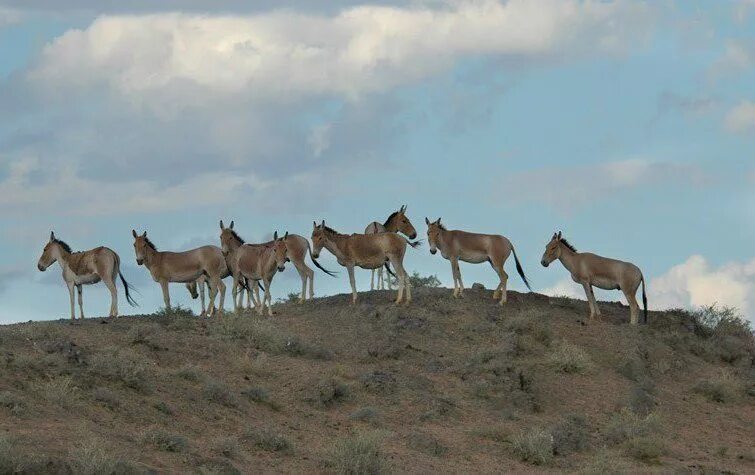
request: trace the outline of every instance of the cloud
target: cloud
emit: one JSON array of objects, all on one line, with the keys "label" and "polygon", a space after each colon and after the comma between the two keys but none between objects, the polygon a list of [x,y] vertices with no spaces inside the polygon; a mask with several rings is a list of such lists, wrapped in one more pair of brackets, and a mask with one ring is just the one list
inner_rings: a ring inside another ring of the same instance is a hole
[{"label": "cloud", "polygon": [[507,1],[444,1],[434,8],[424,5],[405,7],[358,6],[327,16],[286,10],[240,16],[206,16],[176,13],[100,17],[84,30],[70,30],[47,46],[37,64],[27,76],[41,85],[54,84],[56,88],[78,88],[105,87],[145,107],[161,108],[178,93],[187,104],[201,104],[217,96],[243,94],[258,98],[277,97],[286,102],[308,95],[334,95],[352,98],[420,80],[450,68],[462,57],[473,55],[546,58],[622,50],[649,30],[650,8],[633,2],[529,1],[515,0]]},{"label": "cloud", "polygon": [[23,268],[19,266],[0,266],[0,293],[4,292],[14,281],[19,280],[24,280],[29,274],[28,270]]},{"label": "cloud", "polygon": [[502,188],[508,198],[528,202],[542,203],[567,214],[577,208],[601,198],[641,187],[660,183],[665,184],[677,182],[700,185],[708,181],[703,171],[696,166],[674,162],[663,162],[638,159],[625,160],[584,166],[558,166],[536,169],[508,175],[505,179]]},{"label": "cloud", "polygon": [[22,19],[22,15],[20,11],[13,9],[0,6],[0,29],[2,27],[19,23]]},{"label": "cloud", "polygon": [[649,293],[652,307],[657,309],[674,308],[692,308],[705,305],[717,304],[736,307],[749,319],[753,320],[752,313],[755,309],[755,259],[745,262],[730,262],[715,269],[703,256],[693,255],[684,262],[673,267],[662,275],[649,280]]},{"label": "cloud", "polygon": [[728,112],[725,119],[725,128],[731,132],[740,133],[755,131],[755,102],[749,101],[742,101],[731,109]]},{"label": "cloud", "polygon": [[755,42],[751,41],[735,40],[730,40],[726,42],[724,54],[713,63],[708,73],[714,78],[744,71],[755,67]]}]

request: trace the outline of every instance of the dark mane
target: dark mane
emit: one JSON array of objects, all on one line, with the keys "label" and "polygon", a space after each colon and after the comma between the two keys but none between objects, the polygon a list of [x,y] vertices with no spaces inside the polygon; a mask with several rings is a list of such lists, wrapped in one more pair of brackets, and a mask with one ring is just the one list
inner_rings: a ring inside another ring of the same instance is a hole
[{"label": "dark mane", "polygon": [[340,234],[335,230],[331,228],[326,225],[323,225],[322,228],[323,229],[328,232],[334,234]]},{"label": "dark mane", "polygon": [[447,228],[445,227],[446,226],[440,223],[438,223],[439,228],[443,230],[447,230]]},{"label": "dark mane", "polygon": [[70,246],[65,242],[56,238],[54,241],[56,243],[60,245],[67,253],[71,253],[73,252]]},{"label": "dark mane", "polygon": [[153,242],[151,242],[151,240],[145,236],[144,239],[147,245],[153,249],[155,251],[157,251],[157,249]]},{"label": "dark mane", "polygon": [[238,235],[234,230],[230,230],[230,231],[232,235],[239,243],[244,244],[245,244],[245,240]]},{"label": "dark mane", "polygon": [[566,246],[567,248],[573,252],[577,252],[577,249],[572,245],[564,238],[560,238],[560,242]]},{"label": "dark mane", "polygon": [[395,211],[389,216],[383,224],[383,226],[388,226],[388,225],[395,216],[399,214],[399,211]]}]

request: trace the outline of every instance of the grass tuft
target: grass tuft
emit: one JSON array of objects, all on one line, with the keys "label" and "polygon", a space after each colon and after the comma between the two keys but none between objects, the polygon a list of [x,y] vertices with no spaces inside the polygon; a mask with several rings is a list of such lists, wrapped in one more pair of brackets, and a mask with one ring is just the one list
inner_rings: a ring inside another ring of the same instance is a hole
[{"label": "grass tuft", "polygon": [[554,441],[553,437],[549,431],[541,429],[532,429],[521,432],[512,439],[512,448],[514,452],[520,460],[536,465],[547,465],[552,461],[554,453]]},{"label": "grass tuft", "polygon": [[330,452],[329,464],[335,474],[351,475],[362,474],[378,475],[390,472],[388,461],[381,448],[383,436],[379,433],[360,433],[338,440]]}]

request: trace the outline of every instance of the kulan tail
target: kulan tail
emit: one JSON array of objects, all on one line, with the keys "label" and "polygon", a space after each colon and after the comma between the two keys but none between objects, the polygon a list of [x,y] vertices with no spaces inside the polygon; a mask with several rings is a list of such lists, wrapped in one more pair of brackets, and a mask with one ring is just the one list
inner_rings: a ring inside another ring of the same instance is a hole
[{"label": "kulan tail", "polygon": [[406,238],[404,238],[408,245],[412,247],[412,248],[416,248],[421,246],[422,240],[412,241]]},{"label": "kulan tail", "polygon": [[516,253],[512,245],[512,252],[514,256],[515,260],[516,268],[518,273],[528,289],[532,292],[532,290],[528,281],[528,280],[525,275],[522,267]]},{"label": "kulan tail", "polygon": [[128,303],[133,307],[137,307],[138,303],[131,297],[130,290],[134,289],[125,279],[123,275],[119,270],[118,272],[118,276],[119,275],[121,280],[124,287],[126,298]]},{"label": "kulan tail", "polygon": [[385,262],[384,266],[389,275],[395,278],[397,278],[396,274],[391,271],[390,267],[388,262]]},{"label": "kulan tail", "polygon": [[644,275],[641,280],[642,285],[642,289],[643,311],[643,324],[647,324],[648,322],[648,317],[646,289],[644,277]]},{"label": "kulan tail", "polygon": [[308,247],[308,253],[310,257],[310,258],[316,267],[327,274],[332,277],[337,277],[337,273],[326,269],[322,266],[319,263],[312,255],[311,247],[310,247],[309,243],[307,243]]}]

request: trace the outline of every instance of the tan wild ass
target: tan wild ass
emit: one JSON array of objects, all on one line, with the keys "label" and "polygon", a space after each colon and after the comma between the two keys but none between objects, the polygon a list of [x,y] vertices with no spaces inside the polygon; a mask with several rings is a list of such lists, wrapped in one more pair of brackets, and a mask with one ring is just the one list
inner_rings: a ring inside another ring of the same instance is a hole
[{"label": "tan wild ass", "polygon": [[[209,294],[210,289],[210,285],[206,276],[202,275],[196,281],[185,283],[186,287],[193,300],[199,298],[201,303],[201,316],[205,316],[207,313],[205,302],[205,285]],[[251,292],[246,284],[245,280],[244,288],[241,289],[241,293],[237,293],[237,289],[232,290],[234,302],[237,298],[241,299],[239,305],[242,305],[243,301],[243,290],[246,289],[249,293],[249,298],[251,302]],[[226,267],[226,271],[222,275],[222,279],[231,276],[232,273]]]},{"label": "tan wild ass", "polygon": [[[392,213],[383,224],[374,221],[367,226],[364,233],[371,234],[386,232],[402,233],[410,239],[414,240],[417,236],[416,230],[406,215],[407,206],[403,205],[399,210]],[[370,290],[375,290],[375,277],[376,271],[378,276],[377,281],[377,290],[385,289],[387,284],[387,289],[391,291],[391,280],[389,275],[384,281],[383,276],[383,267],[371,270],[371,281]]]},{"label": "tan wild ass", "polygon": [[[226,287],[222,280],[222,276],[228,271],[225,260],[220,249],[215,246],[203,246],[189,251],[177,252],[158,251],[156,247],[147,237],[146,230],[142,235],[138,235],[136,231],[132,230],[137,265],[145,265],[149,271],[154,281],[161,285],[166,310],[171,308],[168,284],[172,282],[181,283],[195,282],[200,276],[204,275],[209,279],[210,287],[210,315],[222,314]],[[220,295],[219,300],[219,309],[214,308],[215,298],[219,291]]]},{"label": "tan wild ass", "polygon": [[[274,233],[274,239],[271,243],[261,244],[246,244],[236,245],[236,239],[225,232],[221,232],[222,251],[229,263],[229,267],[233,269],[234,287],[238,285],[241,279],[245,278],[252,283],[255,298],[255,304],[258,314],[262,315],[267,302],[268,315],[272,317],[270,286],[275,273],[285,269],[285,264],[288,259],[286,241],[289,236],[287,232],[283,238],[278,239],[278,233]],[[263,282],[265,292],[263,300],[260,302],[258,285],[259,281]],[[229,227],[223,230],[231,231]]]},{"label": "tan wild ass", "polygon": [[[334,273],[322,267],[312,255],[310,245],[305,237],[295,234],[287,234],[285,241],[288,259],[294,266],[299,274],[302,281],[302,289],[299,301],[301,303],[307,300],[307,283],[309,283],[309,299],[313,298],[314,291],[313,286],[314,271],[310,267],[306,265],[305,260],[308,253],[313,263],[321,270],[332,277],[336,277]],[[228,250],[226,256],[245,243],[244,239],[239,236],[234,230],[234,221],[232,221],[228,227],[225,227],[221,219],[220,224],[221,233],[220,237],[223,248]],[[250,284],[247,290],[250,302],[252,286]],[[273,241],[260,244],[262,245],[272,245]]]},{"label": "tan wild ass", "polygon": [[636,297],[637,288],[642,284],[643,314],[643,323],[647,323],[647,301],[644,278],[640,269],[634,264],[604,257],[589,253],[579,253],[559,232],[554,234],[548,243],[542,257],[541,264],[546,267],[557,258],[571,274],[572,279],[583,286],[588,300],[590,311],[589,320],[596,317],[600,320],[601,315],[593,291],[592,286],[607,290],[620,290],[624,293],[630,308],[630,323],[634,325],[638,323],[639,306]]},{"label": "tan wild ass", "polygon": [[313,256],[317,259],[323,247],[327,249],[336,257],[339,264],[347,268],[352,290],[352,303],[356,303],[357,295],[354,272],[355,265],[365,269],[375,269],[385,265],[389,262],[396,270],[399,282],[396,303],[401,303],[406,290],[406,304],[411,303],[411,290],[403,263],[407,244],[415,248],[421,244],[417,242],[412,242],[397,234],[391,232],[372,234],[355,234],[349,235],[341,234],[326,226],[324,220],[320,225],[313,221],[312,241],[313,245]]},{"label": "tan wild ass", "polygon": [[102,281],[111,293],[111,304],[109,318],[118,317],[118,311],[116,279],[119,275],[123,284],[127,301],[132,307],[137,305],[130,295],[130,287],[120,271],[120,258],[113,250],[101,246],[90,250],[78,252],[72,252],[70,246],[64,242],[55,238],[54,232],[50,232],[50,239],[44,248],[38,263],[38,269],[43,272],[56,261],[60,264],[62,271],[62,276],[69,290],[70,301],[71,319],[75,320],[74,286],[77,290],[80,313],[80,318],[84,320],[82,289],[83,285],[95,284]]},{"label": "tan wild ass", "polygon": [[499,235],[481,234],[455,230],[447,230],[443,225],[440,218],[434,222],[430,222],[428,218],[424,218],[428,228],[427,233],[431,254],[435,254],[439,248],[442,256],[451,262],[454,285],[453,297],[458,298],[462,297],[464,288],[460,272],[459,261],[475,263],[489,262],[498,275],[500,281],[492,297],[502,305],[507,301],[507,284],[508,276],[504,269],[504,263],[513,252],[517,271],[527,287],[531,290],[513,246],[506,237]]}]

